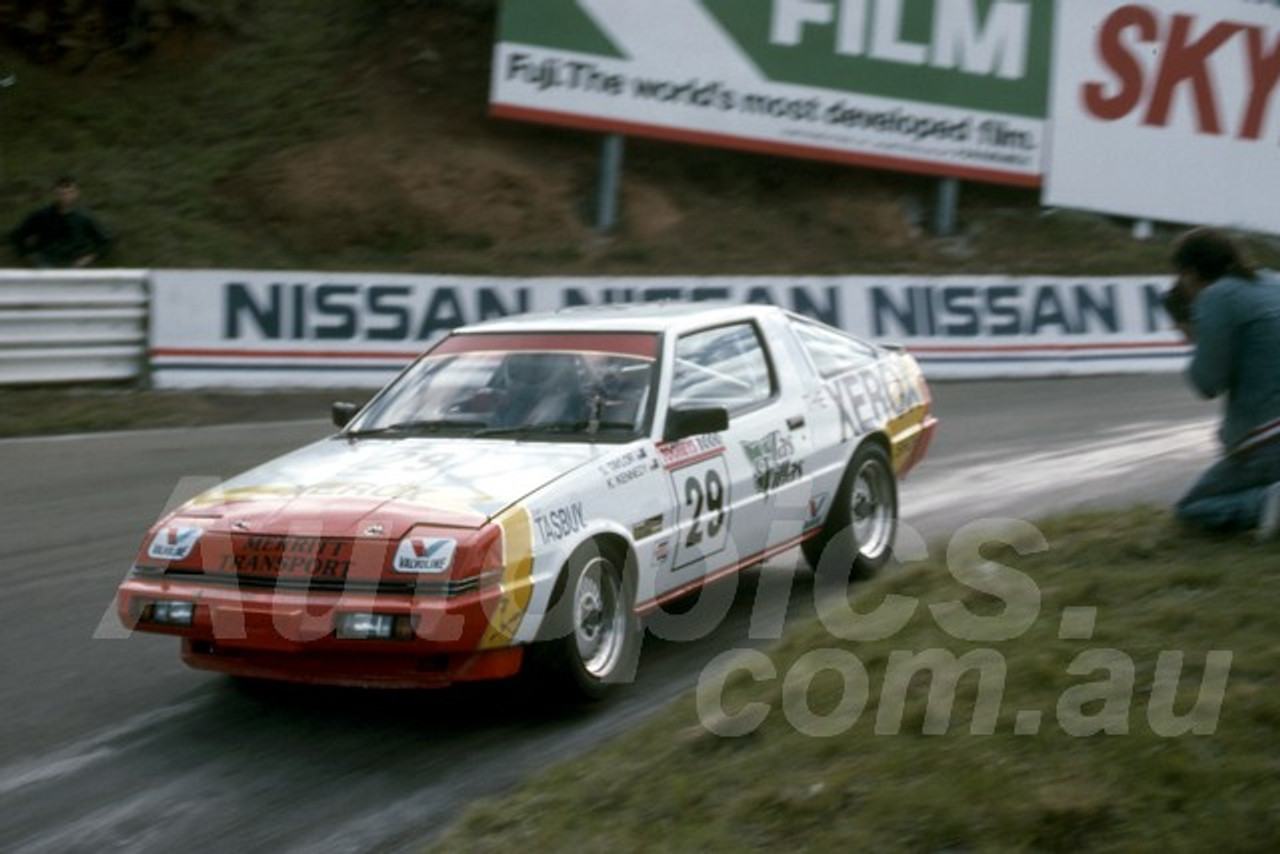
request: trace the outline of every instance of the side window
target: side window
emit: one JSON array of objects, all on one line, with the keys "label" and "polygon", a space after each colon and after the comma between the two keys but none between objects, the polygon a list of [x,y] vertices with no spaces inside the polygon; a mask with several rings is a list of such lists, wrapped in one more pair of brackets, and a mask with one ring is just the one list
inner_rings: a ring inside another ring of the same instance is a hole
[{"label": "side window", "polygon": [[792,327],[798,339],[812,360],[822,378],[829,379],[862,367],[875,360],[875,352],[869,345],[835,330],[800,321],[792,320]]},{"label": "side window", "polygon": [[673,407],[692,406],[726,406],[732,413],[771,399],[775,391],[767,356],[754,324],[741,323],[695,332],[680,338],[676,346],[672,401]]}]

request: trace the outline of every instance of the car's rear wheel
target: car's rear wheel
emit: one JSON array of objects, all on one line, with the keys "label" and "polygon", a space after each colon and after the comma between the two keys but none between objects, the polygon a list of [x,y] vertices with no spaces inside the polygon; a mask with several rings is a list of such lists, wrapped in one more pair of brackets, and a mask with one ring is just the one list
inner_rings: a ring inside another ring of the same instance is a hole
[{"label": "car's rear wheel", "polygon": [[534,648],[534,665],[571,699],[597,700],[605,696],[611,685],[630,680],[634,674],[640,643],[639,621],[634,611],[634,597],[623,569],[623,560],[613,551],[591,542],[578,549],[565,568],[564,584],[552,613],[553,636]]},{"label": "car's rear wheel", "polygon": [[880,569],[890,560],[898,521],[897,484],[888,454],[881,444],[867,441],[857,450],[844,475],[820,534],[802,544],[802,551],[809,564],[816,569],[828,567],[857,575],[869,575]]}]

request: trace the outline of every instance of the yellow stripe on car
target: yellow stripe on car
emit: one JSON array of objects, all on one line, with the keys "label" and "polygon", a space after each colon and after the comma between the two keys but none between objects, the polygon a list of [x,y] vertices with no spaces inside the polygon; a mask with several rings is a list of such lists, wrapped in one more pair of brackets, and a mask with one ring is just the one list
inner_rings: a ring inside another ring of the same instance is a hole
[{"label": "yellow stripe on car", "polygon": [[502,591],[497,606],[490,616],[489,624],[479,644],[480,648],[490,648],[510,645],[522,621],[532,595],[533,544],[531,515],[525,507],[517,507],[501,516],[497,521],[503,532],[503,556],[504,570],[501,583]]},{"label": "yellow stripe on car", "polygon": [[910,383],[916,395],[922,402],[907,409],[888,421],[885,426],[885,431],[890,440],[891,450],[891,464],[895,472],[900,472],[910,459],[923,435],[925,423],[930,415],[929,399],[924,384],[923,375],[916,364],[906,359],[899,359],[894,369],[903,372],[898,376],[901,382]]}]

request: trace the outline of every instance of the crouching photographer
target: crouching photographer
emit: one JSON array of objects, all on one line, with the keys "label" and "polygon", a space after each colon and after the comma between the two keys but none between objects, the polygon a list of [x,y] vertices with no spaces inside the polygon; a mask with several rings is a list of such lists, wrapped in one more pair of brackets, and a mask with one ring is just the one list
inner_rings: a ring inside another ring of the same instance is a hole
[{"label": "crouching photographer", "polygon": [[1202,529],[1225,531],[1254,529],[1259,540],[1272,539],[1280,530],[1280,275],[1250,267],[1231,238],[1217,229],[1197,228],[1178,238],[1171,257],[1178,279],[1164,296],[1164,308],[1195,349],[1186,375],[1193,388],[1206,398],[1226,397],[1219,436],[1225,453],[1201,475],[1175,506],[1180,521]]}]

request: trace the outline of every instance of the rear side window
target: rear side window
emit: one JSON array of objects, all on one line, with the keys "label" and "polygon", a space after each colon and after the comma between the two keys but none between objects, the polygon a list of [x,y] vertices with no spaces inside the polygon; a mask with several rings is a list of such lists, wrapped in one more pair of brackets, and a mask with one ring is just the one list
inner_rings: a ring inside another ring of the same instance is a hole
[{"label": "rear side window", "polygon": [[674,407],[707,406],[724,406],[732,412],[740,411],[769,400],[774,394],[773,378],[767,355],[754,324],[740,323],[700,331],[680,337],[676,346],[672,402]]},{"label": "rear side window", "polygon": [[844,374],[876,361],[876,351],[870,346],[836,330],[797,320],[791,320],[792,327],[798,339],[809,355],[822,378],[827,379]]}]

